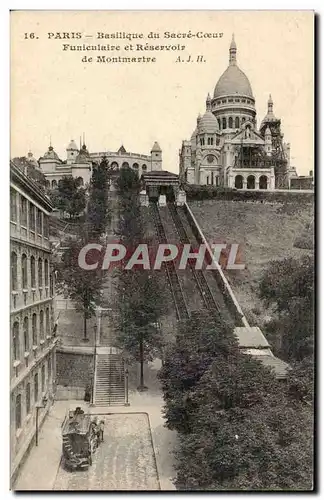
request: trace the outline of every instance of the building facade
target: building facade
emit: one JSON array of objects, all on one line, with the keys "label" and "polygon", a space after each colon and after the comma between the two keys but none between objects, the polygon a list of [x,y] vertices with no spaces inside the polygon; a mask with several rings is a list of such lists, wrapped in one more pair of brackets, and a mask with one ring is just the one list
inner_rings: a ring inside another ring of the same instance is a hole
[{"label": "building facade", "polygon": [[290,166],[290,145],[283,142],[283,135],[281,131],[281,120],[274,115],[272,98],[269,96],[267,113],[258,129],[257,122],[255,103],[251,85],[247,77],[237,64],[237,47],[233,37],[229,51],[229,65],[216,84],[212,99],[208,93],[206,101],[206,110],[203,116],[198,115],[196,127],[190,139],[183,141],[179,156],[179,167],[180,177],[182,181],[194,184],[222,186],[240,189],[264,189],[289,188],[289,174],[296,175],[294,168]]},{"label": "building facade", "polygon": [[158,143],[155,142],[149,155],[127,152],[122,145],[117,152],[109,152],[111,151],[89,153],[85,143],[78,149],[74,140],[71,140],[66,150],[66,160],[61,160],[50,144],[48,150],[38,161],[39,166],[46,178],[48,188],[56,188],[59,181],[65,176],[72,176],[79,179],[79,184],[82,185],[89,183],[92,175],[92,162],[99,162],[103,157],[107,158],[111,168],[117,170],[122,167],[130,167],[136,170],[140,176],[148,172],[162,169],[162,151]]},{"label": "building facade", "polygon": [[10,374],[11,440],[11,474],[13,482],[34,438],[36,430],[36,412],[40,426],[50,406],[55,390],[55,350],[56,343],[54,323],[54,278],[51,268],[51,252],[49,236],[49,216],[53,208],[49,200],[39,187],[20,170],[11,163],[10,203],[11,296],[10,314],[11,342]]}]

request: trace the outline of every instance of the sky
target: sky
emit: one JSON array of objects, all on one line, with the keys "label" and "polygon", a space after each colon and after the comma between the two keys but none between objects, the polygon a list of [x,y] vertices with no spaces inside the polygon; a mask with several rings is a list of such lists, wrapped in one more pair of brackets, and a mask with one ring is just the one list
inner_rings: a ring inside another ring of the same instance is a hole
[{"label": "sky", "polygon": [[[122,143],[127,151],[149,154],[154,141],[158,141],[163,151],[163,169],[178,173],[179,150],[183,139],[189,139],[196,125],[197,114],[204,112],[207,93],[212,95],[217,81],[228,65],[229,45],[234,32],[237,46],[237,63],[249,78],[256,103],[258,126],[266,113],[268,96],[272,94],[275,115],[282,120],[282,129],[285,141],[291,144],[291,161],[300,175],[307,175],[313,168],[314,153],[313,148],[314,94],[313,13],[309,11],[164,11],[157,12],[79,11],[13,11],[11,15],[11,157],[26,156],[29,149],[37,159],[47,150],[50,141],[61,158],[66,159],[66,147],[72,138],[79,144],[79,138],[84,133],[88,151],[117,151]],[[156,63],[99,63],[95,61],[98,54],[108,56],[156,57]],[[120,45],[120,51],[95,52],[63,50],[64,45],[103,44]],[[185,45],[185,50],[125,51],[130,44],[135,48],[137,43],[144,45]],[[143,34],[143,38],[130,41],[121,39],[97,39],[97,32]],[[218,34],[218,38],[164,38],[164,32],[180,34],[212,33]],[[201,54],[206,62],[177,62],[177,57],[186,61],[190,53],[193,61]],[[160,39],[148,39],[147,35],[151,32],[160,34]],[[82,62],[84,56],[93,57],[94,62]],[[81,39],[71,38],[73,33],[81,32]],[[69,33],[70,39],[62,39],[62,32]]]}]

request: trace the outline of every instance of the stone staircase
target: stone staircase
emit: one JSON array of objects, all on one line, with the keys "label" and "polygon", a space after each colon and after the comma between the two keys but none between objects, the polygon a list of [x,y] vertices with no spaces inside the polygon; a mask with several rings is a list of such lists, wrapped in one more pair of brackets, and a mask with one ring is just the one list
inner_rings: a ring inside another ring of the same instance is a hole
[{"label": "stone staircase", "polygon": [[94,396],[94,406],[120,406],[125,404],[125,378],[123,362],[120,354],[115,354],[107,352],[108,353],[98,353],[96,357],[95,389]]}]

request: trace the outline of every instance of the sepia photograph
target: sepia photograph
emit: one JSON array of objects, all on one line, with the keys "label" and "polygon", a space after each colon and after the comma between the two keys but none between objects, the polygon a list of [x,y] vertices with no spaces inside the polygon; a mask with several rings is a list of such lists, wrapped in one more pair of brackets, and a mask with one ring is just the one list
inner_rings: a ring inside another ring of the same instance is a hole
[{"label": "sepia photograph", "polygon": [[10,487],[11,491],[204,492],[311,492],[315,490],[315,375],[315,168],[314,164],[315,12],[310,10],[178,10],[11,10],[10,17],[10,346],[8,367],[10,372]]}]

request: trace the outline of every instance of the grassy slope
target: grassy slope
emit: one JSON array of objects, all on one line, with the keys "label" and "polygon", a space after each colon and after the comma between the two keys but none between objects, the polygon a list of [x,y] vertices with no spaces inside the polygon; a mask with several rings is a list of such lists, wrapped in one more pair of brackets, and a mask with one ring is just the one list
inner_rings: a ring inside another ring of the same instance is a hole
[{"label": "grassy slope", "polygon": [[208,241],[224,240],[228,243],[239,243],[242,250],[243,260],[247,268],[243,271],[224,271],[243,310],[252,324],[262,325],[264,317],[266,313],[263,306],[258,298],[258,282],[269,261],[290,257],[298,257],[310,251],[293,247],[296,238],[304,231],[306,224],[313,220],[313,207],[309,205],[277,205],[254,203],[209,200],[201,202],[190,202],[189,204]]}]

